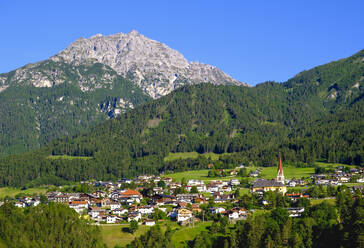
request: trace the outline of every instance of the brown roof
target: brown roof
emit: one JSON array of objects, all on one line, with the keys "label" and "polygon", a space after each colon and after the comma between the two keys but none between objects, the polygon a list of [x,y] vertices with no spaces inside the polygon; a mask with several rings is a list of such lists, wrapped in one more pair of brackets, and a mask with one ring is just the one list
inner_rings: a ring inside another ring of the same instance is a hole
[{"label": "brown roof", "polygon": [[71,204],[88,204],[88,202],[86,201],[72,201]]},{"label": "brown roof", "polygon": [[130,189],[127,190],[120,195],[125,196],[131,196],[136,195],[141,196],[141,194],[137,191]]}]

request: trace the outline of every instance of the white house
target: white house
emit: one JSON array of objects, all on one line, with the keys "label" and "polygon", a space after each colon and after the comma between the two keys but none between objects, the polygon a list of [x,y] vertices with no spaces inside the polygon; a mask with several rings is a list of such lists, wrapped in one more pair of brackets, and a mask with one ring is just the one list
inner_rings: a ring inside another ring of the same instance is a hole
[{"label": "white house", "polygon": [[187,186],[195,186],[199,185],[204,184],[204,182],[200,180],[190,179],[189,181],[188,179]]},{"label": "white house", "polygon": [[131,222],[132,220],[139,221],[141,218],[141,213],[137,212],[133,212],[129,214],[128,217],[128,222]]},{"label": "white house", "polygon": [[215,207],[210,209],[211,213],[215,214],[222,213],[223,213],[227,210],[225,208],[221,207]]},{"label": "white house", "polygon": [[121,206],[122,205],[118,202],[113,201],[113,202],[110,203],[110,209],[112,210],[119,209]]},{"label": "white house", "polygon": [[106,222],[109,223],[116,223],[117,217],[114,215],[108,215],[107,218]]},{"label": "white house", "polygon": [[83,210],[87,209],[89,205],[87,201],[72,201],[69,205],[69,207],[74,209],[76,212],[80,214]]},{"label": "white house", "polygon": [[193,211],[189,211],[191,210],[184,208],[182,208],[177,211],[177,222],[183,222],[188,220],[193,217],[192,212]]},{"label": "white house", "polygon": [[25,207],[25,203],[21,202],[16,202],[13,204],[17,207],[18,207],[22,208]]},{"label": "white house", "polygon": [[287,208],[288,213],[289,211],[289,216],[292,217],[300,217],[301,215],[305,210],[305,208],[301,207],[297,207],[299,208]]},{"label": "white house", "polygon": [[240,185],[240,183],[238,179],[232,179],[229,181],[229,185],[234,186]]},{"label": "white house", "polygon": [[94,219],[99,217],[101,213],[102,213],[105,211],[98,207],[92,207],[90,211],[89,212],[89,216],[90,214],[91,218],[95,218]]},{"label": "white house", "polygon": [[290,182],[289,180],[288,186],[291,187],[296,187],[296,182],[292,180]]},{"label": "white house", "polygon": [[117,209],[112,210],[112,214],[120,216],[126,214],[124,213],[128,213],[128,210],[126,209],[117,208]]},{"label": "white house", "polygon": [[142,214],[150,214],[154,212],[154,207],[149,205],[147,206],[141,206],[137,208],[137,211],[141,213]]},{"label": "white house", "polygon": [[228,218],[231,220],[235,220],[242,219],[246,218],[247,214],[246,210],[243,208],[235,207],[237,208],[234,208],[228,211]]},{"label": "white house", "polygon": [[144,221],[144,224],[147,226],[154,226],[155,225],[155,221],[151,219],[148,219]]}]

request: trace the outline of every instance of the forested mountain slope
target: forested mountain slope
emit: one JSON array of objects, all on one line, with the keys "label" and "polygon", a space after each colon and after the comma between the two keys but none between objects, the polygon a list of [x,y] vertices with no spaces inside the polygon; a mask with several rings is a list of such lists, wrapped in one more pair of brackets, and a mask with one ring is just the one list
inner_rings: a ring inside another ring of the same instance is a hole
[{"label": "forested mountain slope", "polygon": [[0,155],[23,152],[40,147],[53,139],[82,132],[99,123],[150,99],[142,90],[133,83],[121,77],[111,68],[99,63],[78,66],[74,66],[64,63],[47,60],[42,62],[25,67],[9,73],[0,75],[0,79],[4,80],[3,89],[0,93]]},{"label": "forested mountain slope", "polygon": [[[172,165],[163,162],[163,158],[170,152],[196,152],[234,153],[234,156],[246,162],[253,161],[260,165],[268,166],[273,165],[279,150],[286,161],[298,161],[310,163],[318,159],[360,165],[364,165],[364,111],[363,86],[364,71],[363,62],[364,50],[351,57],[303,72],[285,83],[266,82],[255,87],[217,86],[206,84],[183,87],[162,98],[142,105],[94,128],[88,133],[55,141],[43,150],[18,156],[7,157],[0,160],[0,185],[21,185],[35,179],[50,175],[72,180],[133,176],[139,173],[154,173],[163,170]],[[55,155],[86,156],[92,159],[49,159],[50,154]]]}]

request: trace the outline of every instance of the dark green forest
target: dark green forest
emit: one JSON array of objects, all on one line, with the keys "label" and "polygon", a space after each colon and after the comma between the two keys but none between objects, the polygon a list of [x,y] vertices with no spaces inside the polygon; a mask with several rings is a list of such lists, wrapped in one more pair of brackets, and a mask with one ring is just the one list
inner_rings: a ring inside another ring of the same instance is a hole
[{"label": "dark green forest", "polygon": [[[155,173],[188,169],[204,168],[210,162],[202,157],[194,160],[170,162],[164,162],[163,158],[170,152],[228,153],[221,158],[226,164],[239,162],[246,163],[252,161],[259,166],[273,166],[280,151],[283,161],[312,165],[316,160],[364,166],[364,93],[362,84],[364,80],[364,49],[351,57],[305,71],[284,83],[268,82],[253,87],[217,86],[202,84],[183,87],[162,98],[144,104],[113,119],[96,126],[88,132],[56,140],[39,150],[21,155],[13,155],[0,158],[0,186],[22,186],[34,180],[39,180],[50,176],[72,181],[91,179],[111,179],[134,176],[143,173]],[[49,155],[63,155],[88,157],[91,159],[50,159]]]},{"label": "dark green forest", "polygon": [[36,207],[32,207],[23,209],[15,207],[10,203],[5,203],[0,209],[0,247],[18,248],[19,247],[29,248],[46,247],[58,248],[65,247],[83,247],[87,248],[91,247],[96,248],[101,247],[105,247],[103,243],[101,233],[98,227],[93,225],[89,225],[84,219],[80,219],[78,214],[67,206],[62,204],[56,204],[50,203],[46,205],[41,204]]},{"label": "dark green forest", "polygon": [[[114,111],[117,107],[120,99],[130,102],[135,106],[148,101],[150,97],[144,94],[140,88],[130,81],[119,76],[113,69],[99,63],[77,66],[46,60],[29,69],[28,74],[52,76],[49,80],[53,82],[53,87],[34,87],[31,82],[32,76],[27,77],[22,81],[16,71],[0,75],[6,76],[10,87],[0,93],[0,156],[25,152],[38,148],[48,143],[53,139],[88,131],[92,127],[114,116]],[[92,88],[86,91],[81,89],[80,84],[86,88]],[[64,83],[56,84],[57,79]]]}]

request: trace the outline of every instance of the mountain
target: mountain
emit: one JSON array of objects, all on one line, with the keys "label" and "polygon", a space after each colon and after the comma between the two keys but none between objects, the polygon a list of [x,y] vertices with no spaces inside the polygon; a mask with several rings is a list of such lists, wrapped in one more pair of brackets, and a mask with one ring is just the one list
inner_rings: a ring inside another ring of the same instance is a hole
[{"label": "mountain", "polygon": [[112,35],[106,36],[99,34],[88,39],[82,38],[78,39],[63,51],[51,58],[54,61],[60,61],[72,64],[79,65],[92,62],[98,62],[109,66],[115,70],[118,74],[133,81],[149,95],[154,98],[162,96],[185,84],[208,82],[214,84],[222,84],[247,85],[232,78],[220,70],[213,66],[194,62],[189,62],[178,52],[170,48],[164,44],[150,39],[134,30],[126,34],[120,33]]},{"label": "mountain", "polygon": [[151,40],[133,31],[127,34],[118,34],[107,36],[96,35],[88,39],[80,38],[63,51],[44,61],[28,65],[8,73],[0,74],[0,155],[23,152],[40,147],[53,139],[85,131],[108,118],[112,118],[142,103],[166,94],[183,85],[204,82],[210,82],[216,84],[226,84],[245,85],[232,78],[213,66],[195,63],[189,63],[181,54],[161,43]]},{"label": "mountain", "polygon": [[9,156],[0,159],[0,185],[20,186],[52,176],[74,181],[89,179],[109,179],[132,176],[142,173],[154,173],[207,167],[208,161],[201,156],[197,159],[168,162],[163,159],[171,152],[196,152],[201,153],[212,152],[224,155],[219,160],[224,165],[253,162],[257,165],[269,166],[275,163],[279,151],[286,162],[311,164],[318,160],[359,165],[364,166],[364,81],[364,49],[353,56],[308,70],[301,73],[284,83],[267,82],[253,87],[244,87],[225,85],[200,84],[184,86],[163,97],[143,104],[95,127],[89,132],[57,140],[40,150],[16,156]]}]

